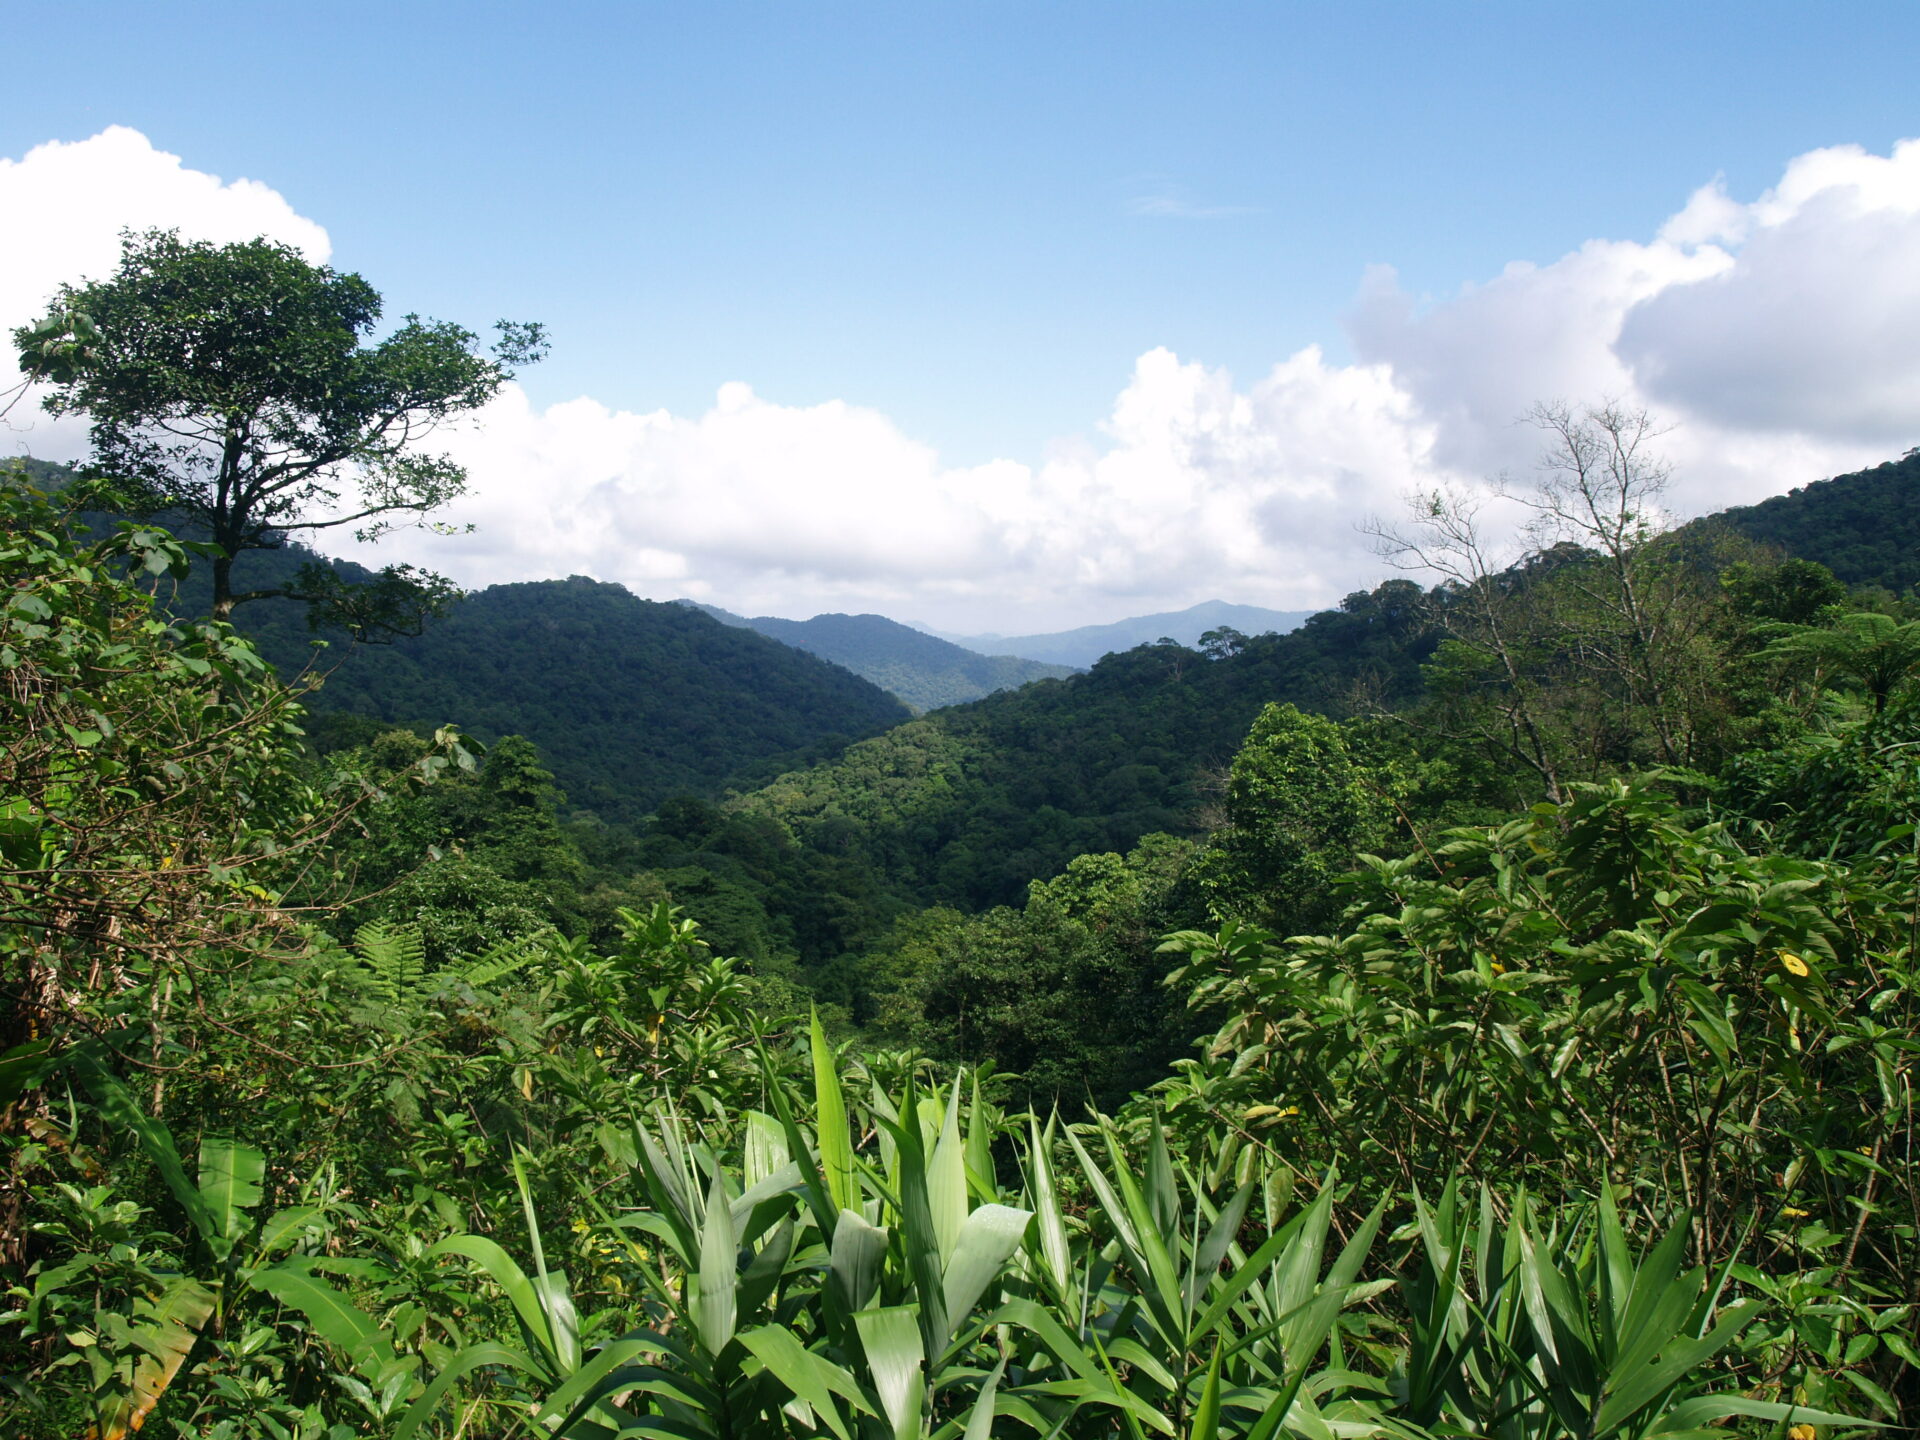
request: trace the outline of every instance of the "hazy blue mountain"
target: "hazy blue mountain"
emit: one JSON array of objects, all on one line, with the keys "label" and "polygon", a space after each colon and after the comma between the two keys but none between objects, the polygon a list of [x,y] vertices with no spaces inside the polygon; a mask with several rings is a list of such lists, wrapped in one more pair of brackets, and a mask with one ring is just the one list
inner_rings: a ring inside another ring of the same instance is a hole
[{"label": "hazy blue mountain", "polygon": [[1248,635],[1289,632],[1304,623],[1315,611],[1280,611],[1213,600],[1180,611],[1159,613],[1055,633],[1009,637],[993,634],[967,636],[929,630],[933,634],[972,650],[1083,668],[1107,654],[1124,651],[1165,637],[1191,648],[1206,631],[1227,626]]},{"label": "hazy blue mountain", "polygon": [[1007,654],[985,655],[879,615],[822,614],[804,622],[772,617],[746,618],[710,605],[684,601],[726,625],[748,629],[842,666],[922,711],[973,700],[1041,678],[1061,678],[1074,672],[1072,666],[1044,663]]}]

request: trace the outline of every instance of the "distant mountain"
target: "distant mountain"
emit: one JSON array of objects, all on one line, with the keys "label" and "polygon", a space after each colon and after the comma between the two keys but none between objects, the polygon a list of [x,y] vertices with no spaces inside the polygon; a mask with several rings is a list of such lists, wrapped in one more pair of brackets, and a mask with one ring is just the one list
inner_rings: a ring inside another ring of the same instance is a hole
[{"label": "distant mountain", "polygon": [[838,664],[884,689],[921,711],[969,701],[1042,678],[1062,678],[1075,672],[1070,665],[1044,663],[1007,654],[984,655],[880,615],[821,614],[803,622],[772,617],[745,618],[713,606],[683,600],[727,625],[745,628]]},{"label": "distant mountain", "polygon": [[1758,542],[1777,546],[1793,556],[1823,564],[1850,586],[1879,586],[1901,593],[1920,583],[1920,451],[1909,451],[1903,458],[1858,472],[1814,482],[1750,506],[1733,508],[1694,523],[1723,526]]},{"label": "distant mountain", "polygon": [[1215,600],[1201,603],[1182,611],[1159,613],[1055,633],[1009,637],[992,634],[968,636],[929,631],[968,649],[1084,668],[1104,656],[1167,637],[1190,648],[1209,630],[1225,627],[1250,635],[1289,632],[1304,623],[1314,611],[1278,611]]}]

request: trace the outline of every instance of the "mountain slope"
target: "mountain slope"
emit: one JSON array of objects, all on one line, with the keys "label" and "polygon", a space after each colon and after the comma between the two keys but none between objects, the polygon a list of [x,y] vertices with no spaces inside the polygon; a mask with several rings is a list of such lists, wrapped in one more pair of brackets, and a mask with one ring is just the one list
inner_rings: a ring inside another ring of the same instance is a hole
[{"label": "mountain slope", "polygon": [[896,888],[921,900],[977,908],[1019,901],[1032,877],[1056,874],[1075,854],[1125,850],[1152,831],[1193,834],[1205,829],[1214,774],[1229,761],[1263,704],[1277,699],[1336,714],[1350,709],[1357,686],[1381,704],[1401,703],[1420,693],[1420,665],[1435,643],[1420,586],[1397,579],[1318,615],[1290,634],[1261,636],[1213,659],[1178,645],[1145,645],[1103,658],[1086,674],[1035,684],[929,715],[849,748],[838,760],[786,775],[735,802],[735,809],[776,819],[805,844],[827,853],[861,855]]},{"label": "mountain slope", "polygon": [[827,750],[909,718],[905,707],[887,693],[830,663],[678,605],[641,600],[619,586],[577,577],[567,580],[494,586],[470,596],[423,635],[386,646],[350,647],[313,701],[315,710],[345,709],[390,723],[458,723],[484,738],[517,732],[537,743],[573,806],[590,809],[610,820],[636,820],[672,793],[716,794],[727,780],[795,752]]},{"label": "mountain slope", "polygon": [[1073,672],[1070,666],[1044,663],[1007,654],[985,655],[879,615],[822,614],[805,621],[766,617],[744,618],[705,604],[696,606],[725,624],[740,626],[831,661],[884,688],[918,710],[928,710],[973,700],[1038,679],[1061,678]]},{"label": "mountain slope", "polygon": [[1083,668],[1091,665],[1101,657],[1167,638],[1185,646],[1194,647],[1207,631],[1225,627],[1247,634],[1284,633],[1302,625],[1315,611],[1280,611],[1213,600],[1180,611],[1159,613],[1055,633],[1008,637],[995,634],[969,636],[930,632],[970,649]]},{"label": "mountain slope", "polygon": [[1780,547],[1793,556],[1823,564],[1850,586],[1881,586],[1900,593],[1920,583],[1920,451],[1911,451],[1900,459],[1862,471],[1808,484],[1751,506],[1734,508],[1706,518],[1708,523],[1723,526],[1756,541]]},{"label": "mountain slope", "polygon": [[[284,676],[313,668],[325,681],[308,699],[312,732],[342,743],[362,738],[371,725],[460,726],[484,740],[520,733],[537,744],[571,804],[614,821],[637,822],[671,794],[718,795],[728,785],[816,760],[910,717],[906,707],[879,688],[822,659],[679,605],[644,601],[617,585],[574,579],[492,587],[461,600],[422,635],[387,644],[355,645],[341,632],[312,633],[301,604],[271,599],[237,606],[233,619]],[[314,553],[291,542],[277,549],[244,552],[235,563],[236,589],[266,589],[288,583]],[[199,566],[164,599],[176,615],[205,615],[212,595],[205,567]],[[32,483],[57,489],[72,477],[67,467],[28,462]],[[351,562],[337,566],[350,581],[372,578]],[[114,516],[86,515],[95,530],[110,528]]]}]

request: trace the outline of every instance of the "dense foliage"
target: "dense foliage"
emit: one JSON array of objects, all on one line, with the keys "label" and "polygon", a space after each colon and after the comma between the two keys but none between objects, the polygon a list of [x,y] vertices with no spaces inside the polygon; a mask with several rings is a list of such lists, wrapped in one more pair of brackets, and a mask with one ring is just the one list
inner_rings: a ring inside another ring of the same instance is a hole
[{"label": "dense foliage", "polygon": [[235,604],[268,596],[295,597],[358,631],[415,627],[450,594],[449,582],[406,566],[389,566],[372,585],[354,585],[325,562],[311,563],[294,581],[259,591],[234,585],[233,561],[246,550],[277,547],[287,533],[338,529],[368,540],[439,509],[463,493],[466,475],[458,463],[421,447],[436,428],[482,407],[513,377],[512,365],[539,359],[545,347],[540,327],[503,322],[492,355],[479,350],[477,335],[457,325],[408,315],[383,338],[367,343],[382,314],[382,298],[362,277],[311,264],[294,247],[262,238],[223,246],[156,230],[124,234],[121,261],[112,277],[61,287],[46,319],[13,334],[23,375],[43,383],[44,405],[54,415],[82,414],[90,421],[95,486],[118,507],[190,523],[210,541],[211,615],[224,622]]},{"label": "dense foliage", "polygon": [[1910,451],[1901,458],[1861,472],[1812,483],[1752,505],[1719,512],[1710,522],[1797,557],[1823,565],[1848,586],[1877,587],[1901,595],[1920,584],[1920,452]]},{"label": "dense foliage", "polygon": [[1419,586],[1392,580],[1285,635],[1237,637],[1205,654],[1176,645],[1150,645],[1105,657],[1083,676],[1035,684],[928,716],[853,747],[838,761],[781,777],[743,800],[744,809],[778,819],[810,848],[857,855],[919,898],[972,909],[1019,900],[1030,878],[1058,873],[1075,854],[1127,850],[1151,832],[1193,835],[1206,830],[1216,799],[1218,773],[1226,768],[1262,706],[1277,699],[1343,715],[1418,695],[1422,664],[1437,641]]},{"label": "dense foliage", "polygon": [[620,586],[575,577],[570,580],[494,586],[473,595],[422,636],[359,650],[326,679],[325,704],[392,723],[455,721],[484,738],[521,733],[537,744],[573,805],[609,820],[638,820],[671,794],[713,792],[722,780],[796,752],[829,749],[903,720],[905,708],[881,690],[823,661],[677,605],[640,600]]},{"label": "dense foliage", "polygon": [[[193,547],[149,526],[76,537],[42,497],[0,489],[0,668],[10,720],[0,758],[0,978],[11,1006],[0,1059],[0,1204],[5,1230],[0,1422],[26,1436],[408,1437],[1247,1436],[1638,1440],[1726,1432],[1802,1440],[1920,1416],[1920,1182],[1911,1081],[1920,1046],[1920,619],[1889,594],[1853,596],[1817,566],[1643,527],[1548,541],[1522,564],[1384,585],[1290,635],[1137,648],[1091,670],[919,719],[732,800],[652,799],[633,828],[566,808],[551,752],[516,711],[507,631],[441,629],[499,702],[483,746],[443,727],[435,688],[389,711],[372,685],[323,725],[230,626],[172,619]],[[581,667],[632,602],[575,582],[508,589],[549,650]],[[662,705],[748,705],[684,690]]]}]

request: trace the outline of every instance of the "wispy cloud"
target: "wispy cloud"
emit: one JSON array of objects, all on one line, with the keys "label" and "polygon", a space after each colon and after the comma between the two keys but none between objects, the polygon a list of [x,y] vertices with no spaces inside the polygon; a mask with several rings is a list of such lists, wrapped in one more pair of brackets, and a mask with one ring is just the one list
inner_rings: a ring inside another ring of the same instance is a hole
[{"label": "wispy cloud", "polygon": [[1194,201],[1177,186],[1161,185],[1127,199],[1123,207],[1129,215],[1152,218],[1199,220],[1223,219],[1266,213],[1267,207],[1241,204],[1208,204]]}]

